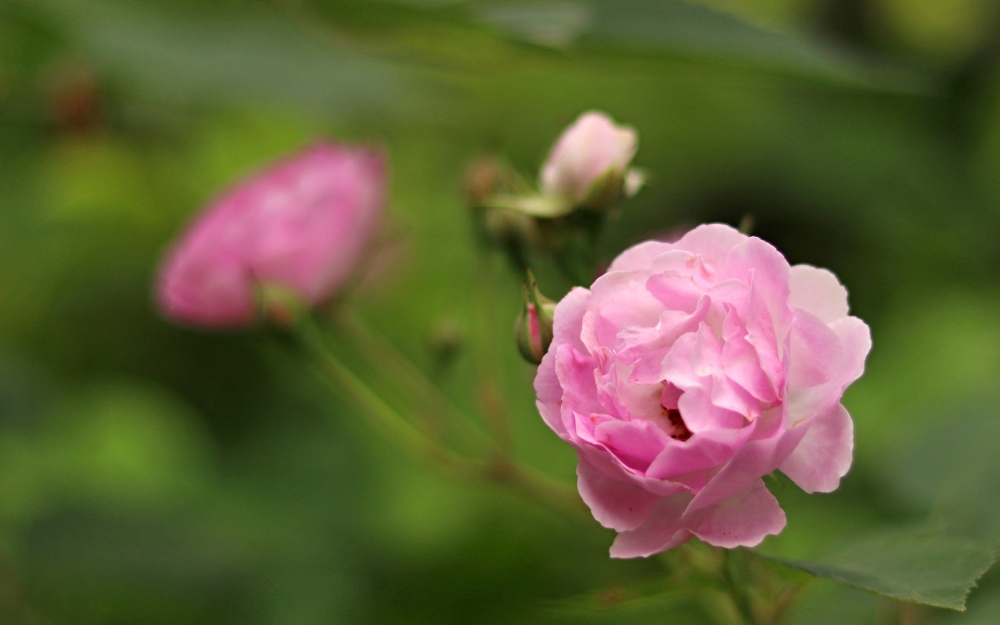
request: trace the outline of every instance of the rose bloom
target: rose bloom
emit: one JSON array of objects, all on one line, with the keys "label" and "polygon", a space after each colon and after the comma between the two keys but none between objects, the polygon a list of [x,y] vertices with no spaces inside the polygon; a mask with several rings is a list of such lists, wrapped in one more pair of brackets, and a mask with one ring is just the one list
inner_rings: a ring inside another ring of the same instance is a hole
[{"label": "rose bloom", "polygon": [[650,241],[624,251],[590,289],[574,288],[555,308],[554,339],[539,368],[535,382],[538,409],[548,425],[578,451],[578,488],[598,522],[618,532],[610,555],[623,558],[646,556],[676,547],[694,536],[718,547],[753,546],[784,528],[785,515],[760,478],[778,468],[806,492],[834,491],[852,463],[853,421],[839,401],[846,387],[860,376],[871,344],[868,326],[848,313],[847,292],[831,272],[806,265],[791,266],[772,245],[719,224],[696,227],[674,243]]},{"label": "rose bloom", "polygon": [[244,181],[215,201],[188,229],[167,257],[160,271],[157,295],[162,314],[179,322],[208,327],[239,327],[254,321],[258,286],[274,286],[284,289],[312,306],[330,299],[352,273],[377,224],[386,191],[386,168],[382,154],[375,150],[320,143]]},{"label": "rose bloom", "polygon": [[637,150],[637,134],[633,128],[616,125],[606,114],[593,111],[583,114],[559,137],[542,169],[540,183],[542,191],[546,194],[564,198],[576,204],[584,201],[600,178],[610,172],[616,173],[624,178],[627,174],[627,168]]}]

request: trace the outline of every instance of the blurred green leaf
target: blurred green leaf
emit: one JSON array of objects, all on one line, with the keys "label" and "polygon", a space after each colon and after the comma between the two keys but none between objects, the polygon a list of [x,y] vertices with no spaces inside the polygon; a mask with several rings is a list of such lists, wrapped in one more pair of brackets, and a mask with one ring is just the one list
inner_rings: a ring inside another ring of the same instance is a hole
[{"label": "blurred green leaf", "polygon": [[997,554],[995,550],[973,542],[926,530],[885,532],[865,538],[827,556],[812,562],[785,559],[763,554],[761,556],[818,576],[854,586],[896,599],[961,611],[965,610],[965,599],[977,581],[996,561]]},{"label": "blurred green leaf", "polygon": [[478,19],[523,40],[540,45],[563,48],[572,44],[585,48],[619,48],[624,50],[663,52],[726,61],[768,70],[784,72],[867,88],[915,93],[927,92],[928,80],[912,69],[890,61],[793,33],[773,31],[749,22],[735,15],[682,0],[599,0],[583,2],[557,0],[549,2],[483,4],[475,9]]},{"label": "blurred green leaf", "polygon": [[359,52],[340,32],[321,23],[300,24],[288,15],[261,7],[242,6],[237,10],[203,6],[196,11],[134,3],[119,3],[84,0],[18,2],[27,10],[56,26],[72,45],[79,46],[99,69],[129,82],[165,101],[185,103],[193,99],[229,103],[250,100],[309,108],[326,113],[359,114],[413,113],[426,104],[414,85],[396,65]]}]

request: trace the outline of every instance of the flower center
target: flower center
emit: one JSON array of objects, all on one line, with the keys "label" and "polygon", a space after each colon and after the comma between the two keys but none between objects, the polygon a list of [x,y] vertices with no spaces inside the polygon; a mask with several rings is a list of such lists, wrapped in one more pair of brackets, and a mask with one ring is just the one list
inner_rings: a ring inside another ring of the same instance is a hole
[{"label": "flower center", "polygon": [[671,428],[670,436],[675,439],[683,442],[688,440],[692,436],[692,432],[689,430],[684,422],[678,409],[674,409],[664,408],[665,414],[670,424]]}]

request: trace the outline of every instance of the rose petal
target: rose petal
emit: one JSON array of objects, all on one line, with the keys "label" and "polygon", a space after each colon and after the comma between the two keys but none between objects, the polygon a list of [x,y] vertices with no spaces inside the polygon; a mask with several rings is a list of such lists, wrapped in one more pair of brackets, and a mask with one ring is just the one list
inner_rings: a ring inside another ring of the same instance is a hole
[{"label": "rose petal", "polygon": [[742,414],[717,406],[712,400],[711,391],[707,392],[697,388],[693,388],[685,391],[678,401],[679,409],[682,418],[688,429],[695,434],[720,429],[736,429],[741,428],[746,424],[746,420]]},{"label": "rose petal", "polygon": [[789,388],[794,389],[820,385],[836,378],[844,369],[845,351],[840,337],[820,319],[803,309],[796,309],[793,315],[793,321],[790,336],[790,352],[788,378]]},{"label": "rose petal", "polygon": [[639,471],[645,472],[650,463],[660,454],[671,439],[660,427],[648,421],[633,421],[607,420],[594,428],[594,438],[624,463]]},{"label": "rose petal", "polygon": [[732,249],[746,241],[748,237],[730,226],[722,224],[709,224],[696,227],[687,233],[673,245],[675,249],[685,250],[702,256],[705,262],[716,270],[721,269]]},{"label": "rose petal", "polygon": [[791,266],[789,274],[790,284],[789,306],[803,309],[811,313],[827,324],[846,316],[849,310],[846,290],[839,282],[835,275],[827,270],[803,264]]},{"label": "rose petal", "polygon": [[649,268],[656,257],[665,252],[673,249],[673,245],[659,241],[647,241],[629,248],[620,254],[611,264],[608,271],[613,272],[621,271],[625,272]]},{"label": "rose petal", "polygon": [[852,461],[853,439],[853,423],[846,409],[839,403],[826,413],[813,419],[806,434],[796,448],[778,468],[806,492],[831,492],[839,486],[840,480],[849,471]]},{"label": "rose petal", "polygon": [[865,361],[872,345],[869,327],[864,322],[855,317],[844,317],[830,324],[830,328],[840,337],[844,350],[844,367],[837,379],[844,389],[863,374]]},{"label": "rose petal", "polygon": [[[735,279],[750,284],[760,298],[773,322],[776,337],[782,341],[791,321],[791,315],[788,304],[790,290],[789,283],[790,267],[782,254],[771,245],[755,237],[751,237],[733,248],[726,258],[725,265],[719,276],[720,280]],[[746,319],[748,327],[753,317],[749,312]]]},{"label": "rose petal", "polygon": [[547,425],[562,438],[566,438],[567,430],[563,423],[561,412],[561,404],[563,391],[556,373],[555,363],[556,357],[556,350],[550,349],[544,356],[538,368],[534,382],[534,387],[536,394],[536,405],[540,414]]},{"label": "rose petal", "polygon": [[718,547],[728,548],[757,546],[765,536],[779,534],[786,524],[786,517],[776,499],[767,489],[762,480],[757,479],[749,487],[722,500],[696,514],[690,527],[692,533],[703,541]]},{"label": "rose petal", "polygon": [[679,475],[702,470],[723,464],[729,460],[735,453],[750,437],[754,428],[750,425],[743,428],[711,430],[695,434],[686,441],[676,440],[669,442],[647,469],[645,474],[649,477],[659,479],[674,479]]},{"label": "rose petal", "polygon": [[631,531],[619,532],[610,550],[611,557],[618,558],[646,557],[675,547],[687,541],[693,535],[681,523],[682,516],[691,498],[690,494],[683,493],[669,497],[661,498],[645,523]]},{"label": "rose petal", "polygon": [[601,525],[620,531],[632,530],[638,527],[648,519],[660,497],[647,491],[633,482],[612,478],[592,465],[585,457],[580,456],[577,469],[579,491],[582,498],[591,510],[594,517]]},{"label": "rose petal", "polygon": [[789,456],[807,432],[809,421],[805,421],[800,425],[783,430],[780,434],[768,438],[752,439],[745,443],[733,457],[710,481],[696,496],[691,505],[691,512],[714,504],[749,487],[757,479],[777,469]]},{"label": "rose petal", "polygon": [[582,321],[591,297],[591,291],[580,287],[574,287],[556,306],[554,315],[553,328],[553,340],[552,345],[556,346],[568,343],[580,351],[587,351],[586,347],[581,339]]}]

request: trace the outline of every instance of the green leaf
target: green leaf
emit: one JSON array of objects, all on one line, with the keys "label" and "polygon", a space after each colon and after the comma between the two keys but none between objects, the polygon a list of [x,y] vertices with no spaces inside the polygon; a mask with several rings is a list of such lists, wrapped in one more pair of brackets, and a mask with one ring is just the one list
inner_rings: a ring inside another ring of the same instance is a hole
[{"label": "green leaf", "polygon": [[483,4],[476,9],[476,18],[519,39],[549,47],[615,48],[634,51],[667,53],[732,62],[761,69],[817,78],[856,87],[908,93],[924,93],[930,88],[928,79],[913,69],[887,59],[818,40],[799,33],[776,31],[751,23],[736,15],[684,0],[594,0],[590,2],[557,1],[522,3],[496,2]]},{"label": "green leaf", "polygon": [[401,66],[364,53],[333,26],[296,19],[294,15],[262,6],[202,7],[198,12],[188,8],[104,0],[12,0],[62,32],[69,43],[84,52],[97,69],[124,80],[141,91],[168,102],[202,101],[227,103],[253,101],[348,115],[377,115],[427,110],[429,92],[419,88]]},{"label": "green leaf", "polygon": [[501,208],[516,211],[532,217],[549,218],[561,217],[573,211],[574,205],[561,199],[539,194],[517,196],[513,195],[498,195],[487,202],[487,206],[495,208]]},{"label": "green leaf", "polygon": [[966,598],[978,579],[994,564],[998,555],[994,549],[966,540],[927,530],[886,532],[864,538],[823,558],[811,562],[788,559],[757,553],[763,557],[818,576],[854,586],[885,596],[904,601],[964,611]]}]

